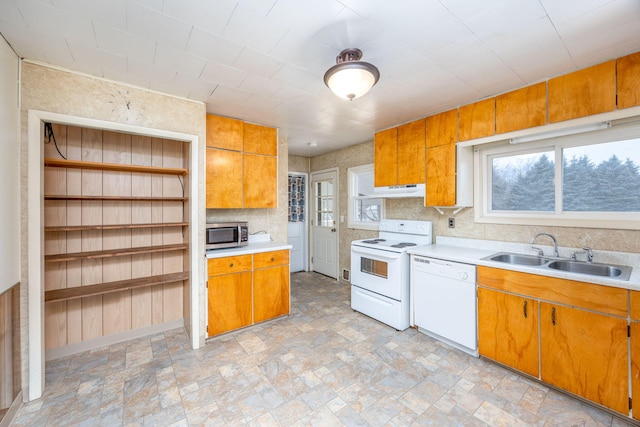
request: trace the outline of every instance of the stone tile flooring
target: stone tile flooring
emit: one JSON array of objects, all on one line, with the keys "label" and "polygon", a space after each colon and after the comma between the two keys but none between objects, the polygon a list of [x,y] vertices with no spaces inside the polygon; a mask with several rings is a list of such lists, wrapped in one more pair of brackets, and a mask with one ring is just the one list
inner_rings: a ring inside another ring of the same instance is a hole
[{"label": "stone tile flooring", "polygon": [[349,287],[315,273],[294,273],[292,277],[292,311],[289,317],[214,339],[198,350],[191,350],[185,332],[180,329],[49,362],[46,366],[46,384],[44,397],[24,405],[12,426],[228,426],[241,425],[264,426],[487,426],[627,426],[625,421],[487,362],[467,355],[412,329],[400,332],[349,309]]}]

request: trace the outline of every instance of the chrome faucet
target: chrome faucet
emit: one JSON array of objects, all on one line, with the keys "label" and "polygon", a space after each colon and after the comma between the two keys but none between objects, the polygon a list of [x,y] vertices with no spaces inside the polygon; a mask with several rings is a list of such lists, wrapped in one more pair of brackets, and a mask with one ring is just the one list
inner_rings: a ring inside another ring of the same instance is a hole
[{"label": "chrome faucet", "polygon": [[577,251],[572,254],[571,257],[572,260],[577,260],[577,255],[587,254],[586,255],[587,259],[586,262],[590,264],[593,260],[593,254],[591,248],[587,247],[582,247],[583,251]]},{"label": "chrome faucet", "polygon": [[554,256],[558,258],[559,258],[559,255],[557,242],[556,238],[552,235],[548,233],[538,233],[533,237],[531,241],[532,249],[538,251],[538,255],[540,256],[544,256],[544,253],[542,249],[538,247],[534,246],[533,246],[536,239],[541,236],[546,236],[552,239],[554,246]]}]

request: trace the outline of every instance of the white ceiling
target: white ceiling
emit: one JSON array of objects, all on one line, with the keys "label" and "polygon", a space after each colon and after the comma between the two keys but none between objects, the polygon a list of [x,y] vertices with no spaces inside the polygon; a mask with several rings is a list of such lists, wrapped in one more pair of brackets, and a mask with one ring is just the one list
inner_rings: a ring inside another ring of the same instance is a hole
[{"label": "white ceiling", "polygon": [[[144,0],[0,0],[0,32],[21,57],[207,103],[207,111],[280,128],[280,134],[288,137],[290,154],[310,156],[371,140],[376,131],[640,50],[640,0]],[[364,60],[377,66],[381,74],[379,83],[365,96],[350,102],[339,99],[323,84],[323,76],[341,50],[352,46],[364,51]]]}]

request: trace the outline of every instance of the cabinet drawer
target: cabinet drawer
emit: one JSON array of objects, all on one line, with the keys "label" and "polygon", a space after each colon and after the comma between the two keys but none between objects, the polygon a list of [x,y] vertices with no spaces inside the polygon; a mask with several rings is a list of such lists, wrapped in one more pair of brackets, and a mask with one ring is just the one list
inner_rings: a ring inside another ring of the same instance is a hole
[{"label": "cabinet drawer", "polygon": [[208,275],[213,276],[225,274],[234,273],[245,271],[250,271],[252,266],[251,255],[242,255],[219,258],[208,259]]},{"label": "cabinet drawer", "polygon": [[628,291],[625,289],[564,279],[519,272],[508,270],[478,266],[478,284],[487,287],[539,299],[583,308],[626,318],[628,314]]},{"label": "cabinet drawer", "polygon": [[281,250],[279,251],[274,251],[270,252],[258,253],[254,254],[254,269],[268,268],[269,267],[288,264],[289,262],[289,250]]}]

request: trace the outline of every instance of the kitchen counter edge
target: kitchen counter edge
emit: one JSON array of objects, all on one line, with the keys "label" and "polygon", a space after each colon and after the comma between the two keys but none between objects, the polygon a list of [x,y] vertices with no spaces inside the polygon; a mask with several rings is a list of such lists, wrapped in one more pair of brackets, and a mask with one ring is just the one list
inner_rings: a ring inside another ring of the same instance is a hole
[{"label": "kitchen counter edge", "polygon": [[260,242],[256,243],[252,243],[246,246],[224,249],[219,249],[209,250],[205,252],[206,259],[221,258],[231,256],[245,255],[250,254],[280,250],[292,250],[292,245],[280,242]]},{"label": "kitchen counter edge", "polygon": [[456,262],[516,271],[544,276],[571,280],[620,288],[640,291],[640,270],[634,267],[633,268],[630,280],[626,281],[611,279],[595,276],[589,276],[578,274],[526,266],[507,264],[495,261],[484,260],[481,258],[500,252],[495,250],[479,249],[465,247],[434,244],[435,245],[418,246],[408,250],[409,255],[416,255],[448,261]]}]

